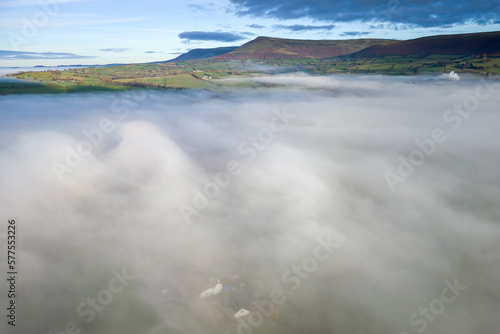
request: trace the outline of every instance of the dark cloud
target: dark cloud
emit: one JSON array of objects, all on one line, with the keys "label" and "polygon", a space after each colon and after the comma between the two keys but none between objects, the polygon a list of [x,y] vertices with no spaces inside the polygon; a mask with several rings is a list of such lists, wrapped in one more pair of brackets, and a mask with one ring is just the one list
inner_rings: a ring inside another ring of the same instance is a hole
[{"label": "dark cloud", "polygon": [[106,49],[101,49],[98,51],[109,52],[124,52],[129,50],[131,49],[125,48],[104,48]]},{"label": "dark cloud", "polygon": [[292,31],[296,32],[303,31],[326,30],[331,30],[336,27],[333,24],[329,25],[314,26],[312,25],[301,25],[298,24],[294,25],[274,25],[273,27],[276,29],[283,29]]},{"label": "dark cloud", "polygon": [[226,32],[214,32],[192,31],[187,32],[183,32],[179,34],[179,37],[186,40],[207,41],[232,42],[237,41],[245,39],[245,37],[237,34]]},{"label": "dark cloud", "polygon": [[344,32],[340,35],[343,36],[365,36],[371,34],[371,32],[362,32],[351,31],[347,32]]},{"label": "dark cloud", "polygon": [[261,29],[265,28],[265,26],[257,24],[250,24],[252,25],[248,25],[246,26],[252,28],[257,29]]},{"label": "dark cloud", "polygon": [[90,59],[96,57],[91,56],[75,55],[77,54],[69,53],[45,52],[34,52],[20,51],[0,50],[0,59],[8,60],[13,59]]},{"label": "dark cloud", "polygon": [[439,27],[444,25],[463,24],[470,21],[483,25],[498,22],[500,18],[500,8],[497,0],[473,1],[460,1],[444,0],[439,2],[428,0],[411,1],[387,0],[321,1],[290,0],[285,2],[278,0],[230,0],[236,6],[236,10],[239,15],[248,15],[254,17],[267,17],[281,19],[288,19],[309,18],[317,20],[332,22],[343,22],[360,21],[364,22],[375,21],[411,24],[423,27]]}]

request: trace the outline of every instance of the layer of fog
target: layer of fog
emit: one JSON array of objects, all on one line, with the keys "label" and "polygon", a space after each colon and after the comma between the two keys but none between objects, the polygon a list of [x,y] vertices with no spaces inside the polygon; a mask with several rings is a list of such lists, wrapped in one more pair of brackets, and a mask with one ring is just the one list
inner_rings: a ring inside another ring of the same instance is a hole
[{"label": "layer of fog", "polygon": [[[499,82],[470,79],[449,82],[435,77],[401,78],[349,76],[320,77],[294,76],[258,78],[259,82],[281,85],[279,89],[237,91],[220,95],[202,91],[6,96],[0,97],[1,122],[0,127],[0,213],[3,229],[2,255],[6,248],[6,219],[14,216],[18,220],[19,312],[16,329],[1,322],[2,333],[60,333],[71,320],[87,333],[168,331],[169,326],[180,332],[212,332],[225,325],[222,320],[210,321],[211,304],[190,299],[173,313],[161,292],[192,284],[204,270],[237,272],[268,300],[272,289],[280,289],[288,298],[280,307],[280,320],[267,320],[262,327],[253,329],[256,334],[276,322],[276,333],[415,333],[419,330],[447,334],[493,333],[500,327],[498,282],[500,278],[500,181]],[[283,279],[284,272],[314,254],[318,238],[330,234],[339,247],[294,291]],[[137,277],[89,322],[75,311],[80,304],[107,287],[114,270],[123,270]],[[192,206],[196,188],[202,192],[214,172],[225,171],[229,161],[239,161],[241,170],[215,198],[185,221],[178,206]],[[418,147],[415,142],[431,138],[434,129],[442,129],[446,138],[404,181],[395,183],[393,192],[386,179],[386,172],[397,174],[401,156],[406,160]],[[68,148],[74,150],[86,139],[82,131],[96,129],[105,118],[109,119],[102,141],[59,181],[53,162],[66,165]],[[444,310],[428,319],[419,314],[419,308],[427,308],[455,278],[465,289]],[[477,100],[468,117],[446,111]],[[276,116],[290,114],[286,128],[268,135],[271,122],[282,128]],[[251,155],[249,141],[260,134],[268,143],[259,142]],[[227,332],[237,333],[237,322],[224,327]],[[6,284],[0,284],[1,300],[6,300]]]},{"label": "layer of fog", "polygon": [[76,65],[78,66],[50,66],[28,67],[0,67],[0,78],[8,75],[15,74],[19,72],[30,72],[51,71],[57,70],[62,71],[77,68],[82,68],[89,67],[91,66],[80,66]]}]

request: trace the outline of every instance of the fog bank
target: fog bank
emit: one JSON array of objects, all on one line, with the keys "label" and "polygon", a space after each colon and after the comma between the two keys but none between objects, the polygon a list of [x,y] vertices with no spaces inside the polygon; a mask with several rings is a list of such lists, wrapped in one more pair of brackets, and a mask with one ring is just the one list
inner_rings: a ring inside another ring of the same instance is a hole
[{"label": "fog bank", "polygon": [[[500,145],[499,121],[500,82],[475,78],[351,76],[314,77],[300,74],[254,78],[275,88],[234,91],[222,94],[199,91],[140,91],[110,94],[0,96],[0,203],[2,254],[7,250],[7,218],[17,218],[18,298],[18,324],[14,329],[1,320],[1,333],[53,333],[81,331],[85,333],[417,333],[492,334],[500,328],[498,282],[500,278]],[[255,295],[236,299],[256,316],[259,307],[244,305],[272,301],[280,316],[264,317],[262,325],[253,318],[231,319],[216,299],[200,300],[200,293],[218,283],[211,278]],[[0,284],[0,295],[6,300],[8,285]],[[276,291],[281,292],[280,304],[276,300]],[[251,288],[241,288],[241,280]]]}]

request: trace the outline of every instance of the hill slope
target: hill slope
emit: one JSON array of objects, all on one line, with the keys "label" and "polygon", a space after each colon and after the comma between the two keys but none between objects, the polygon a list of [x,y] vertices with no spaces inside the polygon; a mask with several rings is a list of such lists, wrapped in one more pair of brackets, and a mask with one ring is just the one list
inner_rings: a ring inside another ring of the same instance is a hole
[{"label": "hill slope", "polygon": [[201,59],[213,57],[225,54],[239,48],[236,46],[232,47],[227,47],[209,48],[201,49],[203,48],[194,49],[175,58],[170,60],[166,62],[174,62],[190,60]]},{"label": "hill slope", "polygon": [[375,44],[381,44],[394,43],[394,40],[378,39],[362,39],[340,40],[299,40],[263,37],[259,37],[254,40],[247,43],[233,51],[214,58],[218,60],[241,59],[249,59],[302,58],[325,58],[339,56],[352,53],[366,48]]},{"label": "hill slope", "polygon": [[374,45],[367,48],[356,53],[356,55],[363,56],[409,55],[452,54],[480,55],[484,54],[491,55],[500,55],[500,32],[488,32],[486,33],[480,33],[432,36],[403,41],[399,41],[395,43],[382,45]]}]

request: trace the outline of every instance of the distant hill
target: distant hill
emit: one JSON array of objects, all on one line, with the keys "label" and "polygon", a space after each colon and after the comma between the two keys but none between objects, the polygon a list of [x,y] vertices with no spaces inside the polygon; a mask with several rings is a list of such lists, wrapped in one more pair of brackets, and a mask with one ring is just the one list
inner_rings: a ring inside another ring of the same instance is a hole
[{"label": "distant hill", "polygon": [[193,49],[186,53],[182,54],[174,59],[167,61],[170,62],[174,62],[190,60],[209,58],[222,55],[232,51],[239,47],[235,46],[233,47],[227,47],[209,48],[201,49],[203,48]]},{"label": "distant hill", "polygon": [[336,40],[306,40],[286,39],[261,36],[239,47],[223,47],[207,49],[194,49],[167,62],[174,62],[210,58],[220,61],[254,59],[260,59],[264,60],[293,58],[298,59],[304,58],[319,59],[331,58],[350,54],[362,57],[373,57],[393,55],[429,55],[433,54],[458,55],[479,55],[500,56],[500,32],[479,33],[429,36],[405,41],[386,39],[358,39]]},{"label": "distant hill", "polygon": [[394,43],[396,40],[378,39],[360,39],[338,40],[302,40],[286,39],[266,37],[259,37],[254,40],[249,42],[234,50],[223,55],[214,58],[218,60],[241,59],[251,59],[302,58],[326,58],[344,55],[359,51],[375,44],[381,44]]},{"label": "distant hill", "polygon": [[485,33],[476,33],[466,34],[446,35],[430,36],[387,44],[383,44],[373,45],[356,53],[356,55],[363,56],[409,55],[452,54],[480,55],[485,54],[492,56],[500,56],[500,32],[487,32]]}]

